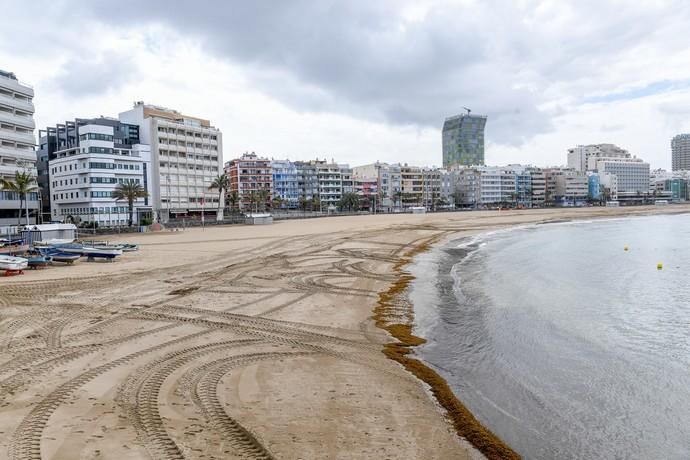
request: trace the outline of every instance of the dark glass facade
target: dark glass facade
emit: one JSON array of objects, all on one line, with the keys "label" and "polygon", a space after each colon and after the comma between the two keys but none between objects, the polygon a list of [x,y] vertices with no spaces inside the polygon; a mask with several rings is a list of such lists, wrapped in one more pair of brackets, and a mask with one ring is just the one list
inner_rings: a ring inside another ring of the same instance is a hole
[{"label": "dark glass facade", "polygon": [[446,119],[443,126],[442,138],[443,146],[443,164],[444,168],[459,166],[484,165],[484,131],[487,119],[487,116],[463,114],[458,116],[451,117]]}]

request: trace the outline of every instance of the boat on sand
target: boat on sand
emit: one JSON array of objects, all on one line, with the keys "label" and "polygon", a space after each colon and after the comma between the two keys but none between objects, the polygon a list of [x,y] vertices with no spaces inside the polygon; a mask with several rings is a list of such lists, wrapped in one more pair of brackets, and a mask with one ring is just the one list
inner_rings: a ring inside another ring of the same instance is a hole
[{"label": "boat on sand", "polygon": [[28,266],[28,261],[26,258],[9,256],[5,255],[0,255],[0,270],[13,271],[18,271],[26,269]]}]

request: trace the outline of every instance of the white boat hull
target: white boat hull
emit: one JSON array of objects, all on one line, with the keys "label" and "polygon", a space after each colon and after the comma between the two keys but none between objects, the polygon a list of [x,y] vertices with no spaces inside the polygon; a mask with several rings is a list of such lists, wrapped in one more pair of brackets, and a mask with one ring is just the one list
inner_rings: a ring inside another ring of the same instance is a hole
[{"label": "white boat hull", "polygon": [[28,260],[24,258],[16,257],[4,256],[0,255],[0,270],[25,270],[28,266]]}]

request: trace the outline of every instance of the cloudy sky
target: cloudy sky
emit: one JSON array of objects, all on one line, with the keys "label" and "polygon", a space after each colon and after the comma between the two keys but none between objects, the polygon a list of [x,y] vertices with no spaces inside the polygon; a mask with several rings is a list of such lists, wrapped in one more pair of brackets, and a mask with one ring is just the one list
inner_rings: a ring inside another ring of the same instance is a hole
[{"label": "cloudy sky", "polygon": [[223,131],[225,160],[248,150],[275,158],[306,159],[323,156],[356,165],[377,160],[435,166],[441,163],[441,126],[445,117],[461,112],[463,106],[488,116],[486,157],[489,164],[525,163],[556,165],[565,163],[565,149],[575,144],[614,142],[657,167],[670,168],[670,137],[690,130],[690,2],[682,1],[471,1],[350,0],[346,1],[190,1],[162,0],[102,2],[0,0],[4,26],[0,29],[0,68],[11,71],[35,87],[36,121],[42,127],[76,117],[113,116],[140,100],[177,109],[185,113],[208,118]]}]

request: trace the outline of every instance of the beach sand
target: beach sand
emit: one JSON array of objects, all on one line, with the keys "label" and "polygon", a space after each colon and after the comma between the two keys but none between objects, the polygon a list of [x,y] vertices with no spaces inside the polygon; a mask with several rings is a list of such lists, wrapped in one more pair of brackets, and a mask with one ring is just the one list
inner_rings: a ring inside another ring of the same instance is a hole
[{"label": "beach sand", "polygon": [[377,327],[372,317],[376,308],[380,327],[413,322],[410,309],[381,309],[382,295],[399,285],[408,257],[426,244],[518,224],[665,212],[690,212],[690,205],[652,208],[594,208],[343,217],[278,222],[269,226],[233,226],[108,237],[111,241],[138,242],[142,248],[111,263],[81,261],[73,266],[54,267],[0,280],[0,458],[23,459],[258,458],[317,459],[451,459],[482,458],[481,454],[457,434],[457,426],[433,395],[439,393],[382,352],[385,345],[397,342],[386,330]]}]

